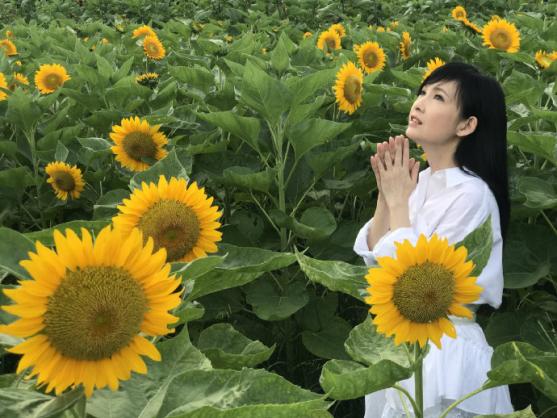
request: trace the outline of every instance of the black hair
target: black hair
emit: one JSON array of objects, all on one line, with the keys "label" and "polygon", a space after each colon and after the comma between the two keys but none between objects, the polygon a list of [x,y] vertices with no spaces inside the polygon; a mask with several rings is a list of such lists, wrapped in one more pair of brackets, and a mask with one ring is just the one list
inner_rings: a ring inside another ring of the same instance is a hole
[{"label": "black hair", "polygon": [[510,212],[509,183],[507,165],[507,124],[506,107],[504,93],[501,86],[497,80],[487,75],[482,74],[477,68],[469,64],[460,62],[450,62],[435,69],[420,85],[417,92],[421,92],[423,86],[441,81],[453,81],[457,82],[456,96],[461,119],[466,119],[472,116],[476,117],[478,121],[475,131],[460,140],[455,152],[454,159],[461,170],[467,174],[466,167],[484,180],[490,188],[497,202],[500,216],[501,233],[504,245],[509,224]]}]

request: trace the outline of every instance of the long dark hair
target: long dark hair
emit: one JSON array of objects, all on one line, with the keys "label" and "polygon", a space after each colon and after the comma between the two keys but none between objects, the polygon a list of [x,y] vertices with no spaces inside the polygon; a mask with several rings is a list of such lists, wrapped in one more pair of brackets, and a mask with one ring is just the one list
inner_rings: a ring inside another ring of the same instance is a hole
[{"label": "long dark hair", "polygon": [[470,174],[466,169],[470,169],[487,183],[495,197],[498,205],[502,238],[504,243],[506,238],[510,216],[509,184],[507,166],[507,123],[505,97],[502,88],[496,79],[483,74],[474,66],[460,62],[451,62],[437,68],[423,81],[418,89],[418,94],[424,85],[432,84],[441,81],[455,81],[457,85],[456,95],[461,118],[465,119],[474,115],[478,120],[477,126],[474,132],[459,141],[454,157],[457,164],[463,172]]}]

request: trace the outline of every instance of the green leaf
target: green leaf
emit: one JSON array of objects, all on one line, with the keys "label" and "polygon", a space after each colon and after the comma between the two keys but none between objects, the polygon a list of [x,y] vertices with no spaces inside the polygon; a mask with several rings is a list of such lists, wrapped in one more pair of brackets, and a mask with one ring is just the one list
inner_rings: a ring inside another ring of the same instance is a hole
[{"label": "green leaf", "polygon": [[305,306],[309,300],[308,294],[305,288],[305,283],[299,280],[288,282],[282,280],[276,283],[268,276],[251,284],[245,289],[246,295],[246,300],[252,307],[255,314],[260,318],[267,321],[275,321],[287,318]]},{"label": "green leaf", "polygon": [[536,418],[536,416],[533,412],[530,406],[529,405],[526,409],[508,414],[498,414],[482,415],[478,415],[473,418]]},{"label": "green leaf", "polygon": [[289,65],[289,54],[283,38],[288,36],[283,32],[280,37],[275,47],[271,53],[271,64],[278,74],[281,74],[285,72]]},{"label": "green leaf", "polygon": [[357,266],[339,261],[319,260],[308,257],[299,252],[295,254],[301,269],[311,281],[317,282],[331,290],[348,294],[358,299],[363,300],[362,296],[365,292],[365,288],[368,286],[364,276],[368,273],[369,268],[364,266]]},{"label": "green leaf", "polygon": [[259,142],[260,122],[258,118],[240,116],[232,111],[221,112],[201,113],[197,115],[201,118],[219,127],[225,131],[231,133],[244,141],[255,150],[259,150]]},{"label": "green leaf", "polygon": [[37,103],[33,101],[32,96],[26,94],[20,89],[16,89],[10,96],[6,113],[6,118],[17,127],[23,131],[30,131],[32,128],[38,121],[43,113]]},{"label": "green leaf", "polygon": [[474,270],[469,274],[472,276],[479,276],[483,270],[489,259],[491,252],[493,240],[492,236],[491,219],[491,215],[489,215],[485,221],[461,241],[455,244],[455,249],[463,245],[468,251],[467,261],[472,260],[475,265]]},{"label": "green leaf", "polygon": [[395,78],[403,83],[408,87],[414,91],[419,87],[423,78],[423,70],[416,68],[412,68],[406,71],[402,71],[396,70],[391,68],[389,71]]},{"label": "green leaf", "polygon": [[123,199],[129,198],[130,194],[129,190],[121,189],[114,189],[109,191],[100,197],[94,205],[93,208],[94,209],[93,216],[93,220],[107,219],[111,218],[117,214],[118,212],[117,206],[122,204]]},{"label": "green leaf", "polygon": [[285,252],[277,252],[255,247],[240,247],[233,245],[224,243],[219,246],[219,252],[227,254],[221,267],[228,270],[246,272],[266,272],[274,270],[282,269],[290,265],[296,261],[296,257],[293,253]]},{"label": "green leaf", "polygon": [[207,69],[197,65],[191,67],[179,66],[169,67],[169,74],[179,81],[190,85],[205,93],[208,93],[214,84],[214,75]]},{"label": "green leaf", "polygon": [[98,220],[94,221],[76,220],[60,224],[44,230],[25,233],[25,237],[33,241],[38,240],[44,245],[49,246],[53,246],[54,244],[53,234],[55,230],[58,230],[64,234],[65,234],[66,229],[71,229],[79,236],[81,236],[81,228],[83,227],[96,235],[106,226],[110,223],[110,220]]},{"label": "green leaf", "polygon": [[160,175],[165,177],[168,181],[171,177],[184,178],[189,181],[189,175],[191,172],[191,165],[192,163],[191,156],[185,156],[179,160],[176,150],[172,150],[166,157],[158,161],[148,169],[133,176],[130,182],[130,189],[141,188],[142,181],[148,184],[152,182],[158,184]]},{"label": "green leaf", "polygon": [[57,144],[55,153],[54,157],[56,161],[60,161],[65,162],[67,157],[69,153],[69,151],[62,142],[59,141]]},{"label": "green leaf", "polygon": [[24,166],[20,166],[3,170],[0,170],[0,187],[10,188],[22,191],[27,187],[34,185],[35,183],[33,175],[31,171],[28,167]]},{"label": "green leaf", "polygon": [[250,272],[232,271],[225,269],[215,268],[205,274],[200,276],[195,279],[192,291],[187,296],[187,300],[194,300],[200,297],[223,290],[244,285],[258,278],[264,272]]},{"label": "green leaf", "polygon": [[313,148],[326,143],[340,134],[350,127],[352,123],[341,123],[322,119],[314,118],[300,122],[287,131],[287,136],[294,149],[297,161],[306,153]]},{"label": "green leaf", "polygon": [[98,70],[100,75],[105,78],[110,78],[113,74],[113,69],[111,64],[103,57],[99,55],[96,55],[96,61]]},{"label": "green leaf", "polygon": [[28,259],[28,252],[35,252],[35,246],[29,238],[22,234],[14,230],[4,227],[0,227],[0,269],[8,272],[17,277],[24,278],[30,278],[29,273],[19,265],[20,260]]},{"label": "green leaf", "polygon": [[329,359],[339,359],[348,360],[350,359],[345,350],[344,343],[349,334],[351,327],[349,323],[340,317],[333,316],[329,318],[320,331],[313,331],[307,330],[302,332],[302,342],[308,351],[319,357]]},{"label": "green leaf", "polygon": [[537,132],[525,133],[513,131],[508,131],[507,137],[510,145],[515,145],[523,151],[532,153],[549,161],[553,164],[557,166],[557,136],[553,133],[545,133]]},{"label": "green leaf", "polygon": [[551,209],[557,207],[557,191],[555,186],[557,183],[553,183],[548,180],[544,180],[537,177],[519,177],[517,186],[518,191],[526,197],[525,206],[533,208],[544,209]]},{"label": "green leaf", "polygon": [[15,142],[8,140],[0,140],[0,154],[4,154],[8,156],[13,158],[17,153],[17,151],[18,151],[16,142]]},{"label": "green leaf", "polygon": [[502,385],[524,383],[530,383],[537,389],[555,402],[557,402],[557,352],[545,352],[540,350],[527,343],[514,341],[498,346],[495,350],[492,357],[492,367],[488,374],[488,380],[483,386],[489,388]]},{"label": "green leaf", "polygon": [[312,154],[308,154],[307,157],[308,164],[314,172],[315,178],[320,178],[325,172],[327,170],[354,153],[360,145],[356,143],[345,147],[338,147],[333,151]]},{"label": "green leaf", "polygon": [[250,190],[254,190],[268,193],[274,184],[275,176],[275,170],[267,167],[264,171],[258,172],[253,172],[250,168],[238,166],[227,167],[223,172],[223,179],[226,184],[239,187]]},{"label": "green leaf", "polygon": [[[285,82],[291,92],[294,92],[292,102],[293,106],[303,103],[306,99],[315,97],[320,90],[328,91],[333,83],[336,73],[336,69],[327,69],[318,71],[303,77],[294,77],[288,78]],[[292,108],[291,115],[294,111],[295,107]]]},{"label": "green leaf", "polygon": [[214,368],[225,368],[239,370],[245,367],[253,367],[269,359],[275,348],[275,344],[271,347],[266,346],[258,340],[251,340],[236,330],[231,324],[225,323],[215,324],[203,330],[199,336],[197,346],[211,361]]},{"label": "green leaf", "polygon": [[333,234],[337,227],[337,224],[334,216],[328,209],[321,207],[310,207],[303,212],[300,219],[300,222],[305,225],[318,230],[321,232],[319,238],[322,239],[326,238]]},{"label": "green leaf", "polygon": [[[314,225],[306,225],[305,223],[297,221],[294,217],[288,216],[276,208],[270,211],[270,216],[279,227],[287,227],[293,231],[300,238],[316,241],[326,239],[336,228],[336,222],[333,217],[331,220],[331,215],[326,209],[317,211],[316,212],[320,213],[321,218],[316,220],[311,219],[306,216],[305,219]],[[324,229],[321,228],[322,224],[326,226]]]}]

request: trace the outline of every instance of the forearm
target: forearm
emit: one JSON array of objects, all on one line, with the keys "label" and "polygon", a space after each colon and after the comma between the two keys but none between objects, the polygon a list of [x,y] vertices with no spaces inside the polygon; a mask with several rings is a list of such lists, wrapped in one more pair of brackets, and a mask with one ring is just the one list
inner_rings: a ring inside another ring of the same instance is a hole
[{"label": "forearm", "polygon": [[377,201],[376,209],[371,223],[368,232],[367,238],[367,242],[369,250],[373,250],[376,244],[389,230],[390,219],[388,206],[384,200],[380,195]]}]

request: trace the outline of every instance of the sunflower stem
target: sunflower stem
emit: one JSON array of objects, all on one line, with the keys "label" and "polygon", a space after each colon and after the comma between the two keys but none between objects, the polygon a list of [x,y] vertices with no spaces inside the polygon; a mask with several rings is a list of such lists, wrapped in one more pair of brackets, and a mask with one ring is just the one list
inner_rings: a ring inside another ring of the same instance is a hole
[{"label": "sunflower stem", "polygon": [[[402,386],[396,384],[392,387],[395,389],[406,396],[410,402],[414,411],[414,415],[418,418],[418,409],[417,405],[415,401],[407,390],[402,387]],[[401,397],[401,402],[405,410],[406,416],[410,416],[405,403],[404,402],[402,396]]]},{"label": "sunflower stem", "polygon": [[39,163],[38,163],[36,146],[35,133],[35,126],[31,126],[30,129],[24,129],[23,132],[30,146],[31,156],[33,167],[34,183],[35,181],[37,200],[37,205],[40,217],[41,222],[41,226],[43,229],[46,228],[44,217],[44,213],[40,205],[40,188],[41,182],[39,179],[38,169]]},{"label": "sunflower stem", "polygon": [[459,404],[465,400],[479,393],[488,388],[493,387],[493,386],[488,387],[485,383],[484,385],[470,393],[452,403],[442,414],[439,418],[446,418],[449,412],[453,409]]},{"label": "sunflower stem", "polygon": [[423,357],[422,352],[420,348],[419,343],[415,343],[414,349],[415,371],[415,399],[416,403],[415,414],[416,418],[423,418]]}]

